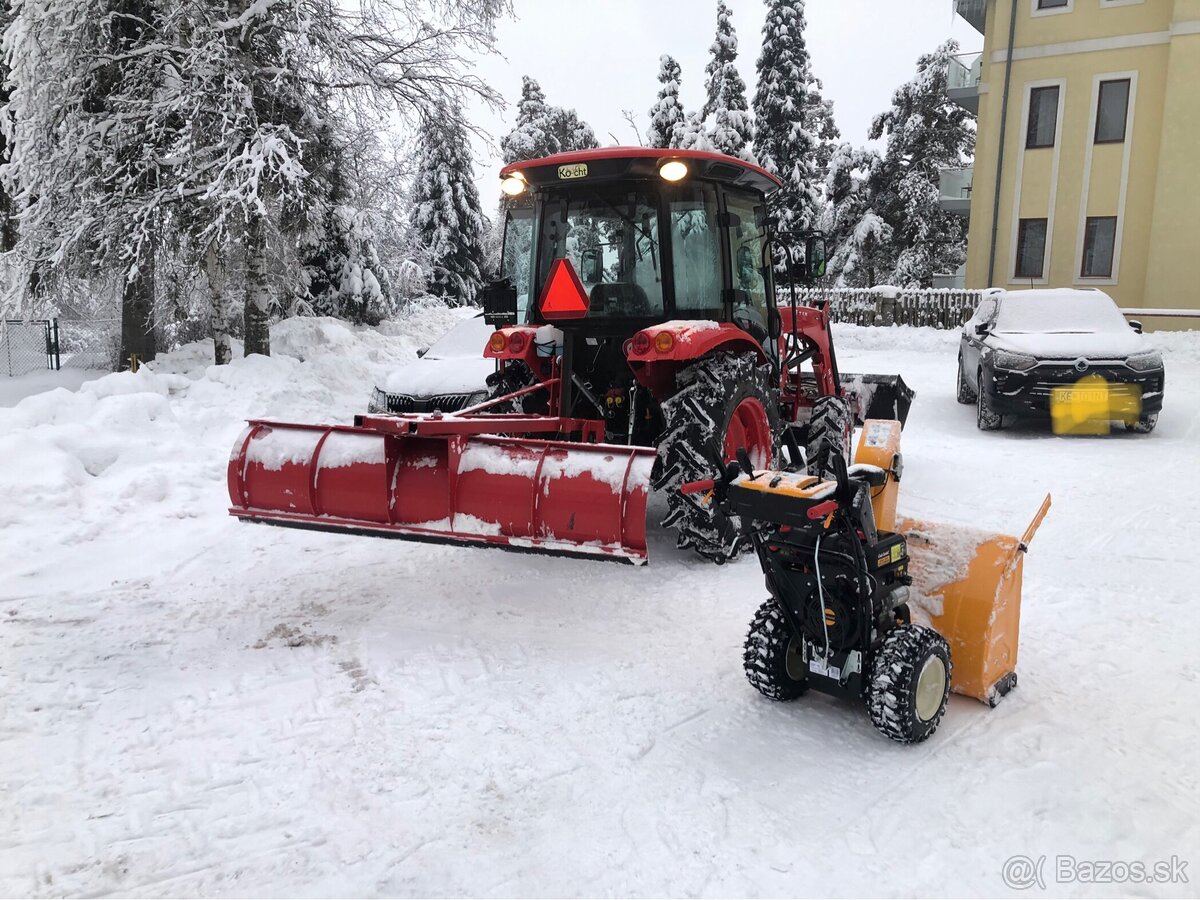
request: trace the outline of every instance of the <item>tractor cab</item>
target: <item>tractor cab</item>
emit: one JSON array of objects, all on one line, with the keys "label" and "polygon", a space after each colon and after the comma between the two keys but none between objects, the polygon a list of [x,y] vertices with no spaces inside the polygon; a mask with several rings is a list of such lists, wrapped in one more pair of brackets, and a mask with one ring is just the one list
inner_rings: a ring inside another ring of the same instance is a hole
[{"label": "tractor cab", "polygon": [[[589,332],[630,335],[648,324],[679,318],[737,322],[763,345],[769,345],[774,292],[766,195],[780,183],[758,166],[710,152],[608,147],[512,164],[501,172],[503,192],[508,196],[504,234],[502,274],[515,289],[515,297],[495,298],[492,311],[495,324],[539,325],[548,322]],[[578,298],[563,298],[546,292],[557,260],[566,260],[579,282]]]}]

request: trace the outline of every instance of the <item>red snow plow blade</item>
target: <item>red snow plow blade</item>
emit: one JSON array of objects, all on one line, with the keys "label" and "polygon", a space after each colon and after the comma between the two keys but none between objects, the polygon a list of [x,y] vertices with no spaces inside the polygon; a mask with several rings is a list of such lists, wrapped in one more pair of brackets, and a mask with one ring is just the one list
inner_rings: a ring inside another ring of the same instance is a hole
[{"label": "red snow plow blade", "polygon": [[[396,417],[385,420],[367,418],[361,426],[318,426],[252,421],[236,443],[227,470],[232,515],[244,520],[299,528],[617,560],[638,564],[646,563],[646,506],[650,473],[656,455],[654,449],[466,433],[435,433],[437,423]],[[449,432],[456,424],[448,417],[442,427]]]}]

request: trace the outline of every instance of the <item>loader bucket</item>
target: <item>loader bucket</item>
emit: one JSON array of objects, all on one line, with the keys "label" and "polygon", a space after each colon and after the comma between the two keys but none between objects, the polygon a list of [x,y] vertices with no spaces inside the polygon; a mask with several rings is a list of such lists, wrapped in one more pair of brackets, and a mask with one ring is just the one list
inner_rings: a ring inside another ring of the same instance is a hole
[{"label": "loader bucket", "polygon": [[994,706],[1016,684],[1023,560],[1023,555],[1051,505],[1049,494],[1021,538],[957,526],[902,519],[897,528],[907,536],[916,606],[927,614],[931,624],[950,644],[953,670],[951,690]]},{"label": "loader bucket", "polygon": [[234,446],[227,472],[232,515],[244,520],[291,527],[436,542],[455,543],[641,563],[646,562],[646,503],[654,449],[472,434],[414,436],[361,427],[252,422]]},{"label": "loader bucket", "polygon": [[864,374],[842,374],[840,376],[840,383],[851,403],[857,425],[861,426],[867,420],[876,419],[880,420],[895,419],[904,426],[916,391],[907,386],[900,375]]}]

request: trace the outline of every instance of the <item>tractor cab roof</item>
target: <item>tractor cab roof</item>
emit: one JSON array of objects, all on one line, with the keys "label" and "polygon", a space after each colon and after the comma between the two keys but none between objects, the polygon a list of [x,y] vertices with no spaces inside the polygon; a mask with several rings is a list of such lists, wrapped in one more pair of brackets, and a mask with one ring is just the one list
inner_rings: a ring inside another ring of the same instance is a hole
[{"label": "tractor cab roof", "polygon": [[[576,180],[590,182],[656,178],[663,177],[670,181],[693,178],[715,181],[768,193],[781,186],[781,182],[761,167],[727,155],[703,151],[636,147],[610,147],[598,149],[568,152],[537,159],[512,163],[501,169],[501,179],[518,177],[536,190],[554,186],[565,186]],[[661,171],[671,162],[682,163],[685,169],[674,168],[667,173]]]}]

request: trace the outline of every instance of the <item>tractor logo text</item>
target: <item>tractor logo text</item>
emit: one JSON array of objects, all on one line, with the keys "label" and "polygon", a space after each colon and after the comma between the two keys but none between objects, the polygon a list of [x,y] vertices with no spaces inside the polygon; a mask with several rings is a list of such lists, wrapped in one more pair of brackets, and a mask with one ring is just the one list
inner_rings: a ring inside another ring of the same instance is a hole
[{"label": "tractor logo text", "polygon": [[570,165],[563,165],[558,167],[558,176],[560,180],[576,179],[588,176],[588,166],[582,163]]}]

